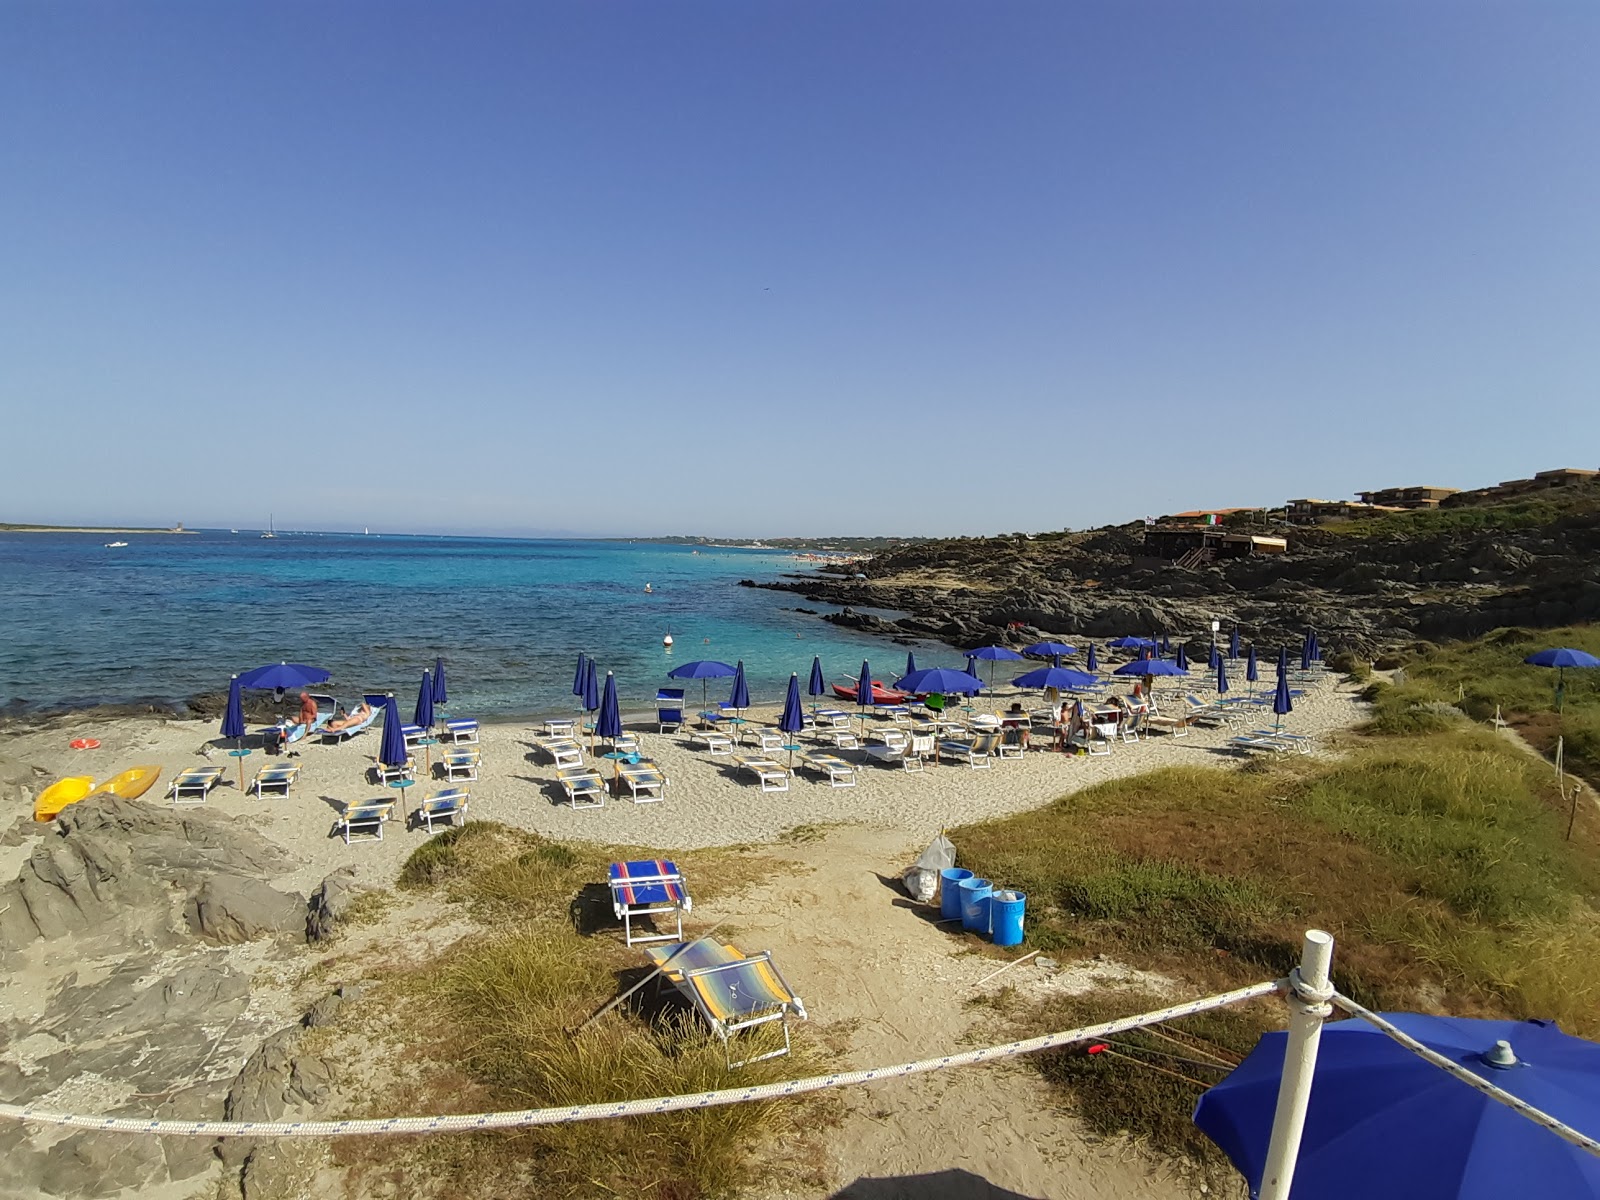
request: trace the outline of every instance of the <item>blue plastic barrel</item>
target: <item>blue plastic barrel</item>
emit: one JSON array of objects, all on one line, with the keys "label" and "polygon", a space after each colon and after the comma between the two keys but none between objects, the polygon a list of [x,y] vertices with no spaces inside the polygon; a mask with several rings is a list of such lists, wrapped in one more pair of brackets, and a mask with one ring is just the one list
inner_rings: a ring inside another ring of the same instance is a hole
[{"label": "blue plastic barrel", "polygon": [[993,889],[991,881],[980,878],[969,878],[960,882],[958,886],[961,899],[961,915],[964,930],[986,934],[990,931],[989,899]]},{"label": "blue plastic barrel", "polygon": [[1018,890],[1002,889],[993,892],[989,901],[993,943],[998,946],[1012,946],[1020,944],[1024,937],[1025,894]]},{"label": "blue plastic barrel", "polygon": [[972,871],[961,868],[946,868],[941,871],[941,888],[940,905],[942,919],[959,920],[962,915],[959,888],[960,881],[974,877]]}]

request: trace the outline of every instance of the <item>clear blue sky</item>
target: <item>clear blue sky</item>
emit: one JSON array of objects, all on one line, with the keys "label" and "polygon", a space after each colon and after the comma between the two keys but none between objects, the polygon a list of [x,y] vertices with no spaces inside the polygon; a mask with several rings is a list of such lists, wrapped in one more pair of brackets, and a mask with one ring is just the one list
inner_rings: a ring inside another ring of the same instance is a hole
[{"label": "clear blue sky", "polygon": [[977,532],[1076,527],[1196,506],[1266,502],[1394,484],[1478,485],[1552,466],[1600,467],[1600,4],[1507,2],[1241,3],[898,2],[248,3],[15,0],[0,6],[0,520],[155,522],[397,531],[772,534]]}]

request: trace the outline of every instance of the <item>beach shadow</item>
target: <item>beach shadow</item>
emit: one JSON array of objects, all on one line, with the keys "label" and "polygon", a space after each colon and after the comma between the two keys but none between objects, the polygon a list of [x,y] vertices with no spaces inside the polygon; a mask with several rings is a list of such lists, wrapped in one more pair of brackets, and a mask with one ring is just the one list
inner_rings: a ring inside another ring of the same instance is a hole
[{"label": "beach shadow", "polygon": [[977,1175],[961,1169],[951,1169],[921,1175],[871,1178],[861,1177],[831,1195],[830,1200],[1041,1200],[1000,1187]]},{"label": "beach shadow", "polygon": [[621,928],[622,924],[615,916],[609,887],[604,884],[593,883],[585,885],[578,891],[569,904],[569,917],[576,932],[581,936],[589,937],[603,931],[614,931]]},{"label": "beach shadow", "polygon": [[348,802],[326,795],[320,795],[318,798],[339,816],[342,817]]}]

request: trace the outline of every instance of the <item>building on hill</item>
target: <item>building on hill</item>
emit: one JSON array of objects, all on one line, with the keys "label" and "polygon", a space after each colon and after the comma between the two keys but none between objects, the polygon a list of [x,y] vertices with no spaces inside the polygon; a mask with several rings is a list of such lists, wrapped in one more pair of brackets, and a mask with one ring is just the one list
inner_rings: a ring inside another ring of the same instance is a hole
[{"label": "building on hill", "polygon": [[1192,525],[1146,528],[1141,553],[1135,556],[1136,563],[1140,560],[1189,566],[1216,560],[1286,553],[1289,546],[1284,537],[1225,532]]},{"label": "building on hill", "polygon": [[1233,507],[1204,510],[1192,510],[1168,515],[1160,519],[1160,524],[1171,524],[1213,526],[1224,524],[1225,519],[1241,514],[1257,514],[1265,516],[1268,510],[1258,507]]},{"label": "building on hill", "polygon": [[1427,509],[1436,508],[1449,497],[1458,493],[1460,489],[1428,486],[1410,486],[1406,487],[1395,487],[1357,493],[1360,500],[1367,504],[1405,509]]},{"label": "building on hill", "polygon": [[1600,470],[1562,468],[1538,472],[1532,478],[1503,481],[1495,486],[1459,492],[1442,501],[1444,507],[1456,507],[1509,500],[1551,489],[1585,484],[1600,478]]},{"label": "building on hill", "polygon": [[1289,524],[1312,525],[1334,521],[1379,516],[1404,510],[1396,506],[1382,505],[1356,500],[1326,500],[1314,498],[1290,499],[1286,505],[1286,518]]}]

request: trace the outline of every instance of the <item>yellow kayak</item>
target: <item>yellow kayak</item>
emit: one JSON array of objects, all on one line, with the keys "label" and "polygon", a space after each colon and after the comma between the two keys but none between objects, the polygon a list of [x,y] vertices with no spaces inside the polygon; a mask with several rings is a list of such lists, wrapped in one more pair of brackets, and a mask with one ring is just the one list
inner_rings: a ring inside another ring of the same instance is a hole
[{"label": "yellow kayak", "polygon": [[124,771],[93,788],[88,795],[111,794],[122,798],[133,799],[144,794],[156,781],[161,771],[161,766],[153,764],[137,765]]},{"label": "yellow kayak", "polygon": [[36,798],[34,820],[41,822],[53,820],[63,808],[86,797],[93,787],[93,776],[63,778],[47,788]]}]

